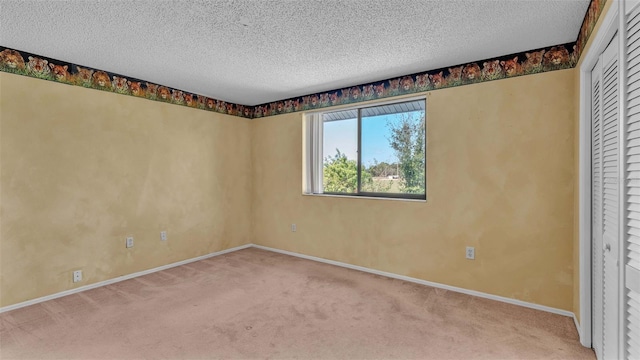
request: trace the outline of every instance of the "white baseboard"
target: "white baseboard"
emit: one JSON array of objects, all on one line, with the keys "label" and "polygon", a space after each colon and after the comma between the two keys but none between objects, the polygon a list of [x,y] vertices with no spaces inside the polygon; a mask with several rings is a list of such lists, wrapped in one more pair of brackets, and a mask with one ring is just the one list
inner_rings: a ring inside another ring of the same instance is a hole
[{"label": "white baseboard", "polygon": [[45,296],[0,308],[0,313],[13,310],[31,305],[73,294],[107,285],[175,267],[236,251],[252,247],[264,250],[292,256],[351,269],[424,285],[479,297],[534,309],[570,317],[572,317],[580,334],[580,327],[574,314],[569,311],[500,296],[462,288],[447,285],[410,277],[350,264],[273,248],[252,244],[247,244],[197,257],[138,272],[103,281]]},{"label": "white baseboard", "polygon": [[15,304],[3,307],[0,307],[0,313],[13,310],[69,295],[96,288],[115,283],[141,276],[160,271],[179,266],[209,258],[252,247],[252,244],[248,244],[216,252],[193,258],[169,264],[146,270],[134,273],[95,283],[64,291]]},{"label": "white baseboard", "polygon": [[579,337],[580,340],[582,345],[584,346],[584,344],[582,344],[582,338],[583,340],[580,324],[575,314],[572,315],[574,322],[574,323],[576,327]]},{"label": "white baseboard", "polygon": [[472,290],[452,286],[433,282],[373,269],[341,262],[297,253],[253,244],[252,247],[260,249],[297,257],[351,269],[365,272],[405,281],[447,290],[493,300],[552,313],[575,318],[574,314],[569,311],[546,306],[514,299]]}]

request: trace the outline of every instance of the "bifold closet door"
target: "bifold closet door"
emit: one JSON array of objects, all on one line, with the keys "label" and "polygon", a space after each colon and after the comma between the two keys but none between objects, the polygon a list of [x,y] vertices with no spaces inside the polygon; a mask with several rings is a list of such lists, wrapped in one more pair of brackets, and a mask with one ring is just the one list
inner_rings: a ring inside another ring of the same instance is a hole
[{"label": "bifold closet door", "polygon": [[601,127],[601,71],[596,70],[601,68],[600,61],[598,61],[592,72],[591,98],[592,138],[592,249],[592,322],[592,345],[598,357],[601,358],[602,350],[603,333],[602,329],[603,319],[603,293],[602,288],[603,280],[602,276],[603,270],[601,251],[602,247],[602,150]]},{"label": "bifold closet door", "polygon": [[620,309],[624,323],[622,327],[624,340],[623,345],[623,358],[630,359],[640,359],[640,9],[637,2],[632,9],[625,8],[626,38],[622,40],[625,45],[626,59],[626,72],[624,81],[626,100],[626,112],[625,116],[626,130],[625,158],[626,162],[626,187],[625,204],[627,211],[627,233],[624,239],[624,245],[620,250],[626,252],[623,257],[624,274],[623,309]]},{"label": "bifold closet door", "polygon": [[618,351],[619,347],[619,258],[620,238],[619,229],[620,223],[619,208],[620,204],[619,177],[620,145],[619,118],[619,96],[618,39],[616,35],[602,55],[602,118],[603,208],[603,245],[602,249],[603,259],[603,304],[604,308],[603,325],[603,359],[619,359]]},{"label": "bifold closet door", "polygon": [[616,35],[611,41],[600,57],[592,72],[592,137],[592,196],[593,212],[592,231],[593,235],[592,244],[592,283],[593,346],[599,359],[618,359],[619,337],[619,268],[618,261],[620,214],[619,210],[620,202],[619,174],[620,168],[619,95],[618,40]]}]

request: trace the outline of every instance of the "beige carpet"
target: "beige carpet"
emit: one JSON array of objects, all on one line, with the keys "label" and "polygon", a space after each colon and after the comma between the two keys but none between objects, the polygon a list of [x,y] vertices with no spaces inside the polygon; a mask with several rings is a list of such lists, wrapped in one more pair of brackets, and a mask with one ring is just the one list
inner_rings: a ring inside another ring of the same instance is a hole
[{"label": "beige carpet", "polygon": [[1,314],[0,315],[0,358],[5,359],[264,359],[291,358],[308,359],[594,359],[593,352],[581,346],[572,319],[566,317],[405,282],[256,249],[247,249]]}]

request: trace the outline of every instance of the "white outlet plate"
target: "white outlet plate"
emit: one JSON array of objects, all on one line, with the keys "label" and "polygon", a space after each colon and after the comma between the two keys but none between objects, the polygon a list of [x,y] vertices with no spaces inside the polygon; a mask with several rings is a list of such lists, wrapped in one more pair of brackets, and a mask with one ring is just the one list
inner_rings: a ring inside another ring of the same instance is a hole
[{"label": "white outlet plate", "polygon": [[295,223],[292,223],[291,226],[291,232],[295,232],[297,231],[297,227]]},{"label": "white outlet plate", "polygon": [[126,240],[126,247],[129,248],[133,247],[134,245],[134,238],[132,237],[127,237]]},{"label": "white outlet plate", "polygon": [[166,241],[167,239],[167,232],[165,231],[161,231],[160,235],[161,241]]},{"label": "white outlet plate", "polygon": [[475,248],[473,247],[466,247],[466,259],[474,260],[475,258]]},{"label": "white outlet plate", "polygon": [[73,281],[74,283],[82,281],[82,270],[77,270],[73,272]]}]

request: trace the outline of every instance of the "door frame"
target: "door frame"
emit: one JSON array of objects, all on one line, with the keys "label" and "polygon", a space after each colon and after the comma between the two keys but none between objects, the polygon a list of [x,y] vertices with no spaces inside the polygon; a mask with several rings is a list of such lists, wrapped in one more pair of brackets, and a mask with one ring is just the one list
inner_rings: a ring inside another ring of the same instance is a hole
[{"label": "door frame", "polygon": [[[591,219],[592,213],[591,143],[592,139],[591,98],[591,73],[600,55],[606,48],[610,41],[618,30],[620,21],[619,10],[621,4],[619,0],[608,0],[612,3],[602,22],[599,30],[593,35],[593,40],[590,47],[584,55],[579,66],[580,86],[579,142],[579,274],[580,320],[578,330],[581,344],[586,347],[592,347],[592,278],[591,274],[592,268],[591,263],[592,255],[591,251],[592,243]],[[621,224],[626,223],[620,212]],[[619,153],[624,154],[622,146]],[[622,126],[619,131],[622,135]],[[620,170],[624,169],[621,163]],[[624,183],[620,177],[619,182]],[[620,63],[620,68],[624,65]]]}]

